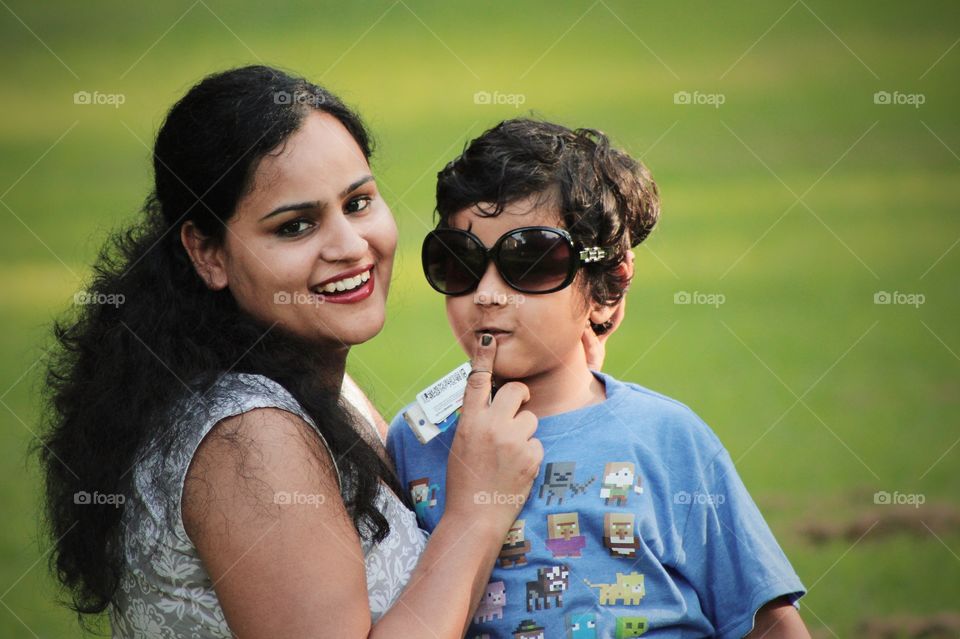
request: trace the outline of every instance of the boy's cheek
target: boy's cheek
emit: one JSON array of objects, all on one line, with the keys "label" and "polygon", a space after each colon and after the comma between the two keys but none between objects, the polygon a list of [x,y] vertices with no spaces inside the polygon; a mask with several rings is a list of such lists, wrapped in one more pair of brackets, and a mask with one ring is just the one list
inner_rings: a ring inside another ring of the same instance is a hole
[{"label": "boy's cheek", "polygon": [[528,377],[536,372],[536,359],[530,356],[531,354],[516,348],[517,344],[512,340],[498,349],[494,367],[494,375],[499,378],[518,379]]},{"label": "boy's cheek", "polygon": [[446,302],[446,309],[448,324],[462,349],[468,357],[472,359],[476,345],[469,321],[464,309],[460,308],[457,298],[448,298]]},{"label": "boy's cheek", "polygon": [[458,334],[458,342],[465,355],[471,360],[473,359],[476,346],[472,338],[473,336],[471,331],[465,334]]}]

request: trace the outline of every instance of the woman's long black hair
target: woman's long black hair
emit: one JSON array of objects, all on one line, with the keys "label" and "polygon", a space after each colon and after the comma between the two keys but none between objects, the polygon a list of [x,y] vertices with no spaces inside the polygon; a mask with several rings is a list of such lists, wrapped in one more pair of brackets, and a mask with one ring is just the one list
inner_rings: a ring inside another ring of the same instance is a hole
[{"label": "woman's long black hair", "polygon": [[116,507],[117,498],[92,500],[81,495],[130,495],[134,464],[148,451],[169,453],[177,429],[166,414],[180,398],[205,391],[225,370],[265,375],[288,389],[322,430],[350,490],[346,502],[358,532],[380,542],[390,528],[374,504],[381,479],[402,496],[396,477],[375,448],[355,431],[348,414],[337,403],[339,385],[324,376],[324,351],[275,327],[263,326],[238,308],[229,290],[210,291],[199,277],[180,241],[180,225],[191,219],[204,234],[219,241],[260,160],[266,154],[281,147],[313,109],[337,117],[369,159],[372,145],[361,119],[331,93],[309,82],[269,67],[249,66],[212,75],[199,82],[172,108],[158,134],[153,155],[155,185],[136,223],[110,237],[94,265],[92,281],[80,306],[54,324],[55,347],[46,372],[44,433],[37,448],[45,478],[45,524],[54,544],[50,566],[67,592],[67,603],[80,616],[103,612],[113,599],[121,573],[123,558],[123,507]]}]

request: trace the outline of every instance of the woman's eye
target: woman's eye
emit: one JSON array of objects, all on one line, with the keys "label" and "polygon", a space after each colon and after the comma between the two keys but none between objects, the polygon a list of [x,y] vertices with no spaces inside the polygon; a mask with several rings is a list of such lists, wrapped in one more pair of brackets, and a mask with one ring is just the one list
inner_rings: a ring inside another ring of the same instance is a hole
[{"label": "woman's eye", "polygon": [[309,220],[303,219],[298,219],[287,223],[277,229],[277,234],[283,237],[295,237],[300,235],[306,231],[312,224]]},{"label": "woman's eye", "polygon": [[344,210],[348,213],[355,213],[367,209],[372,201],[372,198],[368,196],[362,196],[353,199],[348,202]]}]

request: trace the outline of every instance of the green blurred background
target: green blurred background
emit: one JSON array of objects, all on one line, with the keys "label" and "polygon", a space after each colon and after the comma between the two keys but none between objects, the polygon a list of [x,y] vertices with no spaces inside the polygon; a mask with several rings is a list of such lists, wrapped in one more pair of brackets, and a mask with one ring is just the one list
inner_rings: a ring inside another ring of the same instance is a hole
[{"label": "green blurred background", "polygon": [[[26,452],[38,429],[37,391],[51,319],[69,308],[107,231],[134,219],[150,184],[149,146],[166,111],[198,78],[216,70],[260,60],[301,73],[333,89],[363,113],[380,143],[373,167],[402,232],[387,326],[382,335],[352,353],[349,369],[388,418],[425,385],[463,360],[446,326],[441,298],[430,291],[419,272],[417,246],[431,222],[435,172],[472,137],[501,119],[527,113],[602,130],[650,166],[663,194],[663,221],[639,251],[626,322],[610,343],[606,370],[689,403],[716,430],[809,590],[801,611],[815,636],[918,636],[922,619],[960,607],[960,491],[957,405],[960,392],[959,268],[960,10],[955,2],[829,2],[822,0],[723,2],[447,2],[411,0],[363,3],[291,2],[268,6],[250,1],[39,3],[4,0],[0,13],[0,282],[0,505],[0,637],[60,637],[80,634],[70,614],[53,603],[57,590],[46,569],[48,543],[38,537],[38,472]],[[74,103],[77,91],[123,95],[123,105]]]}]

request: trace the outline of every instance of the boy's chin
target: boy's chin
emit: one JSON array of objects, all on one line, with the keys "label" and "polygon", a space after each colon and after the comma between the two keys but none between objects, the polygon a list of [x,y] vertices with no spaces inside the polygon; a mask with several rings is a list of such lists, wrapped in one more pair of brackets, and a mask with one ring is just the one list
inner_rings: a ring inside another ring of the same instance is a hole
[{"label": "boy's chin", "polygon": [[[513,380],[519,381],[545,371],[542,362],[535,361],[529,354],[513,353],[512,344],[508,342],[498,346],[494,362],[493,373],[494,379],[499,383]],[[477,352],[473,344],[461,344],[466,355],[472,360]]]},{"label": "boy's chin", "polygon": [[513,380],[521,381],[526,378],[536,375],[540,371],[538,367],[532,366],[530,362],[509,361],[501,361],[499,358],[495,363],[493,373],[495,379],[502,383],[503,382]]}]

